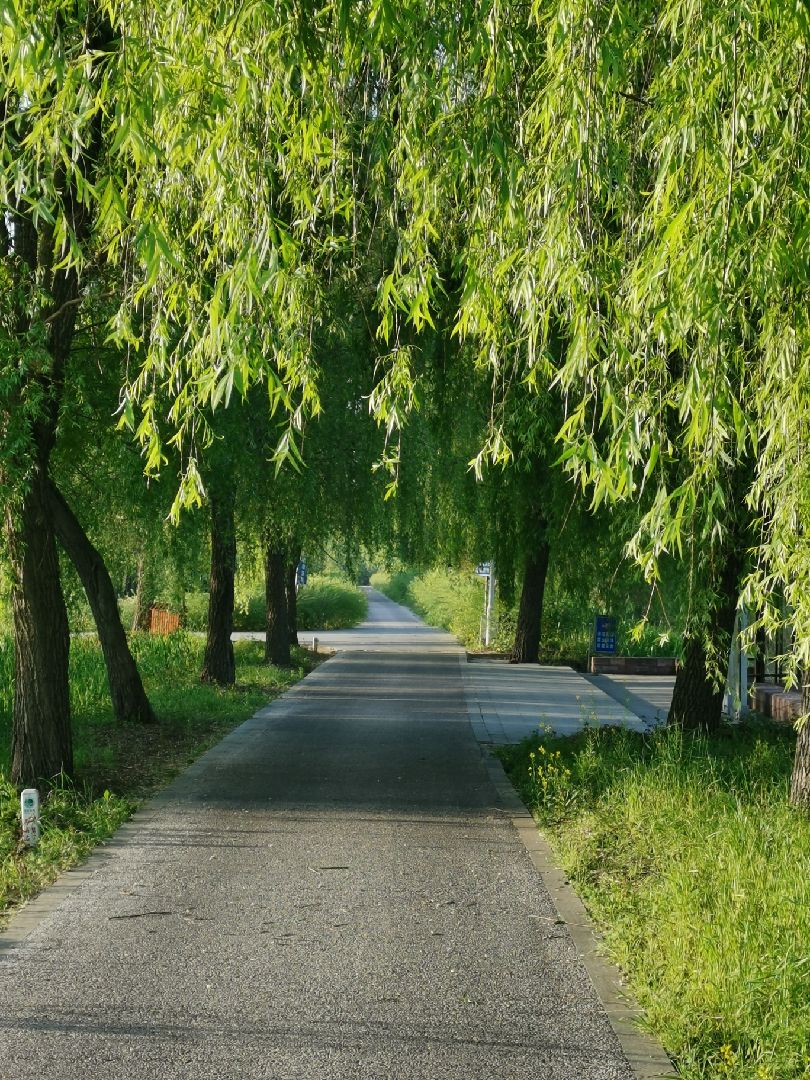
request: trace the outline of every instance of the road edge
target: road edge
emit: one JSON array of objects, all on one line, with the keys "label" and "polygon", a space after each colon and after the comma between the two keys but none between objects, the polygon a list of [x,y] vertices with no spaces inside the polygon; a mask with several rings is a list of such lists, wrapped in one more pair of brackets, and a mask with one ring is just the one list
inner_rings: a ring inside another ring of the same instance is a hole
[{"label": "road edge", "polygon": [[509,814],[511,823],[546,889],[558,916],[565,924],[636,1080],[671,1080],[679,1075],[663,1047],[655,1037],[639,1028],[643,1013],[624,983],[619,968],[604,957],[599,950],[600,936],[581,899],[558,864],[552,847],[519,797],[507,776],[501,762],[492,753],[492,744],[481,740],[479,733],[483,730],[478,703],[472,699],[465,677],[466,653],[459,654],[460,672],[469,722],[481,752],[483,764],[497,793],[501,808]]},{"label": "road edge", "polygon": [[221,753],[224,744],[244,738],[257,724],[271,721],[273,712],[300,692],[301,685],[310,679],[317,681],[318,672],[338,655],[334,652],[282,694],[263,705],[251,716],[236,726],[215,744],[204,751],[179,773],[162,789],[143,803],[108,837],[93,848],[86,858],[58,874],[52,883],[44,887],[38,894],[11,913],[5,926],[0,928],[0,959],[8,952],[23,945],[33,931],[115,855],[164,803],[171,800],[174,788],[187,782],[209,757]]}]

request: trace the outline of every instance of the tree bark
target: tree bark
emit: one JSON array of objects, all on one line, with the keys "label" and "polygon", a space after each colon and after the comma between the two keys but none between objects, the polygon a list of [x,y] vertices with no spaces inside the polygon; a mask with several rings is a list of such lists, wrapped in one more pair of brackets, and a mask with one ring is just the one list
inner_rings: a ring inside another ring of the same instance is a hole
[{"label": "tree bark", "polygon": [[147,554],[141,553],[137,559],[135,594],[135,604],[131,630],[136,631],[148,631],[150,627],[150,614],[154,599],[153,591],[151,587],[151,576],[147,568]]},{"label": "tree bark", "polygon": [[287,566],[286,587],[286,600],[289,642],[291,646],[299,646],[297,628],[297,591],[296,587],[297,577],[297,569],[300,558],[300,554],[293,553]]},{"label": "tree bark", "polygon": [[671,726],[678,726],[688,730],[717,731],[721,725],[724,688],[722,681],[718,684],[711,679],[707,671],[708,659],[703,641],[699,636],[686,640],[683,658],[677,672],[667,723]]},{"label": "tree bark", "polygon": [[[15,642],[15,686],[12,741],[12,780],[16,783],[31,783],[73,770],[68,681],[69,631],[60,578],[56,540],[49,499],[49,462],[56,435],[65,371],[73,340],[81,293],[77,266],[59,267],[53,232],[45,214],[37,221],[22,198],[13,210],[13,242],[5,222],[3,244],[10,245],[16,257],[9,267],[14,287],[9,291],[18,338],[25,341],[34,327],[41,331],[51,363],[32,367],[22,364],[27,394],[36,389],[39,400],[36,417],[30,422],[30,444],[16,454],[10,452],[17,490],[5,507],[5,527],[12,574],[12,602]],[[76,243],[81,246],[91,235],[91,201],[81,199],[66,169],[56,168],[52,182]],[[94,182],[103,135],[103,117],[100,109],[94,113],[81,142],[75,141],[73,168],[82,170],[86,184]],[[95,11],[87,20],[85,49],[94,66],[105,63],[114,37],[106,16]],[[14,390],[10,400],[5,395],[0,403],[3,412],[15,411],[19,404]],[[25,197],[33,204],[41,190],[35,177]],[[46,305],[32,315],[41,288],[48,297]],[[29,290],[33,279],[38,282],[36,293]]]},{"label": "tree bark", "polygon": [[[810,809],[810,722],[805,722],[798,733],[794,762],[791,779],[790,794],[790,802],[793,806]],[[804,674],[802,685],[802,710],[805,714],[810,713],[810,670],[806,670]]]},{"label": "tree bark", "polygon": [[282,545],[271,540],[267,545],[265,555],[266,623],[265,661],[279,666],[289,666],[291,662],[290,641],[286,588],[285,552]]},{"label": "tree bark", "polygon": [[515,636],[510,663],[536,663],[538,659],[541,634],[544,594],[549,562],[549,543],[542,539],[525,558],[523,580]]},{"label": "tree bark", "polygon": [[[683,660],[677,672],[667,724],[693,731],[716,732],[721,727],[724,690],[725,663],[721,664],[722,671],[719,683],[711,676],[704,634],[699,632],[685,637]],[[742,567],[742,558],[736,550],[727,553],[715,588],[715,599],[705,631],[712,644],[714,655],[726,660],[733,632],[739,593],[739,584]]]},{"label": "tree bark", "polygon": [[64,498],[52,482],[49,491],[49,504],[57,537],[74,565],[84,587],[94,618],[105,661],[113,708],[116,719],[121,722],[153,723],[156,719],[144,689],[140,675],[129,648],[126,635],[121,620],[115,591],[102,557],[92,544]]},{"label": "tree bark", "polygon": [[232,685],[235,681],[235,660],[232,640],[234,605],[234,581],[236,566],[236,545],[234,519],[235,495],[232,488],[223,487],[219,490],[212,489],[210,496],[211,530],[211,561],[207,633],[202,680],[222,685]]},{"label": "tree bark", "polygon": [[14,692],[11,777],[14,784],[32,786],[61,772],[71,773],[73,766],[68,679],[69,629],[60,578],[56,540],[49,510],[47,467],[41,462],[31,478],[31,485],[18,507],[6,509],[6,532],[13,575],[12,596],[15,648],[15,688]]}]

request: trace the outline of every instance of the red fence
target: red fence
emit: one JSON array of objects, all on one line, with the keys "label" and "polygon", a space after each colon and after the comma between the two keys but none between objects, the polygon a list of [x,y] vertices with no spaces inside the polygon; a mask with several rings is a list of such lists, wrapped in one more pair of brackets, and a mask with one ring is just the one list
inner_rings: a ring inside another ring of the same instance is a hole
[{"label": "red fence", "polygon": [[180,619],[179,615],[160,608],[152,608],[150,611],[150,632],[154,634],[169,634],[179,629]]}]

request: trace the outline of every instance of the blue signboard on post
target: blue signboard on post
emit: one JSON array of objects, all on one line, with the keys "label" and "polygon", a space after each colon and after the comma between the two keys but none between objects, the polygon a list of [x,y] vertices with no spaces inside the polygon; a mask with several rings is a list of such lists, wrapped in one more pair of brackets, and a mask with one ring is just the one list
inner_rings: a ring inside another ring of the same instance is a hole
[{"label": "blue signboard on post", "polygon": [[609,655],[616,654],[616,618],[605,615],[599,615],[595,617],[593,644],[593,654]]}]

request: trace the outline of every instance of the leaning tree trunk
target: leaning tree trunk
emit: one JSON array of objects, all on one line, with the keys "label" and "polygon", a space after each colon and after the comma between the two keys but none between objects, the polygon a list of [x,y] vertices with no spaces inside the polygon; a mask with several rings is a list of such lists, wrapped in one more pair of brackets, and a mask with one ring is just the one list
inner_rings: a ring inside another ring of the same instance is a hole
[{"label": "leaning tree trunk", "polygon": [[269,542],[266,547],[265,560],[266,618],[265,662],[281,666],[289,666],[291,662],[290,643],[286,587],[285,551],[282,545],[274,542]]},{"label": "leaning tree trunk", "polygon": [[291,646],[299,646],[297,619],[297,570],[299,558],[295,557],[287,566],[286,589],[286,596],[289,642]]},{"label": "leaning tree trunk", "polygon": [[[703,634],[686,637],[682,662],[677,671],[672,699],[666,724],[693,731],[716,732],[721,727],[724,692],[725,665],[722,665],[719,682],[712,674]],[[740,554],[735,550],[727,554],[716,588],[716,599],[710,615],[710,623],[706,631],[712,643],[714,655],[727,659],[729,646],[733,632],[739,593],[739,583],[742,566]]]},{"label": "leaning tree trunk", "polygon": [[70,773],[73,767],[68,678],[69,630],[60,579],[56,540],[49,510],[47,467],[40,462],[20,506],[6,509],[6,533],[12,572],[12,601],[15,647],[15,674],[11,776],[14,784],[35,784],[40,780],[54,777],[62,771]]},{"label": "leaning tree trunk", "polygon": [[523,579],[515,636],[510,663],[537,663],[540,643],[544,594],[549,562],[549,544],[544,540],[539,542],[525,559]]},{"label": "leaning tree trunk", "polygon": [[[76,316],[81,297],[77,267],[58,267],[66,247],[55,248],[53,229],[46,212],[36,217],[29,209],[43,192],[37,178],[32,176],[13,214],[13,233],[3,221],[0,250],[12,279],[6,293],[20,346],[27,348],[32,340],[42,341],[50,357],[49,364],[21,357],[22,394],[29,403],[37,402],[36,416],[29,425],[30,442],[21,450],[12,470],[24,478],[24,485],[6,505],[5,530],[12,575],[12,604],[15,640],[15,683],[12,743],[12,780],[27,783],[73,770],[68,683],[69,631],[61,585],[55,534],[49,506],[49,458],[54,445],[66,365],[74,339]],[[55,194],[63,206],[72,243],[81,248],[92,232],[91,200],[81,199],[72,178],[82,172],[86,186],[94,183],[104,130],[103,112],[96,110],[83,134],[72,141],[70,170],[55,170]],[[93,68],[106,62],[115,37],[106,16],[94,10],[87,18],[85,50]],[[0,390],[0,428],[7,429],[3,413],[18,412],[18,388]],[[48,297],[45,307],[35,311],[42,289]]]},{"label": "leaning tree trunk", "polygon": [[234,581],[236,566],[236,546],[234,520],[235,499],[233,489],[224,489],[217,491],[212,490],[210,500],[211,526],[211,562],[207,632],[202,681],[232,686],[235,681],[235,660],[232,640],[234,605]]},{"label": "leaning tree trunk", "polygon": [[49,491],[49,504],[57,536],[76,569],[86,593],[96,625],[105,661],[113,708],[116,719],[122,722],[152,723],[156,719],[146,694],[122,625],[115,592],[102,557],[92,544],[64,498],[55,485],[51,484]]},{"label": "leaning tree trunk", "polygon": [[[790,803],[795,806],[810,809],[810,722],[805,722],[799,730],[797,740],[790,790]],[[802,689],[802,711],[805,715],[810,713],[810,668],[804,674]]]}]

